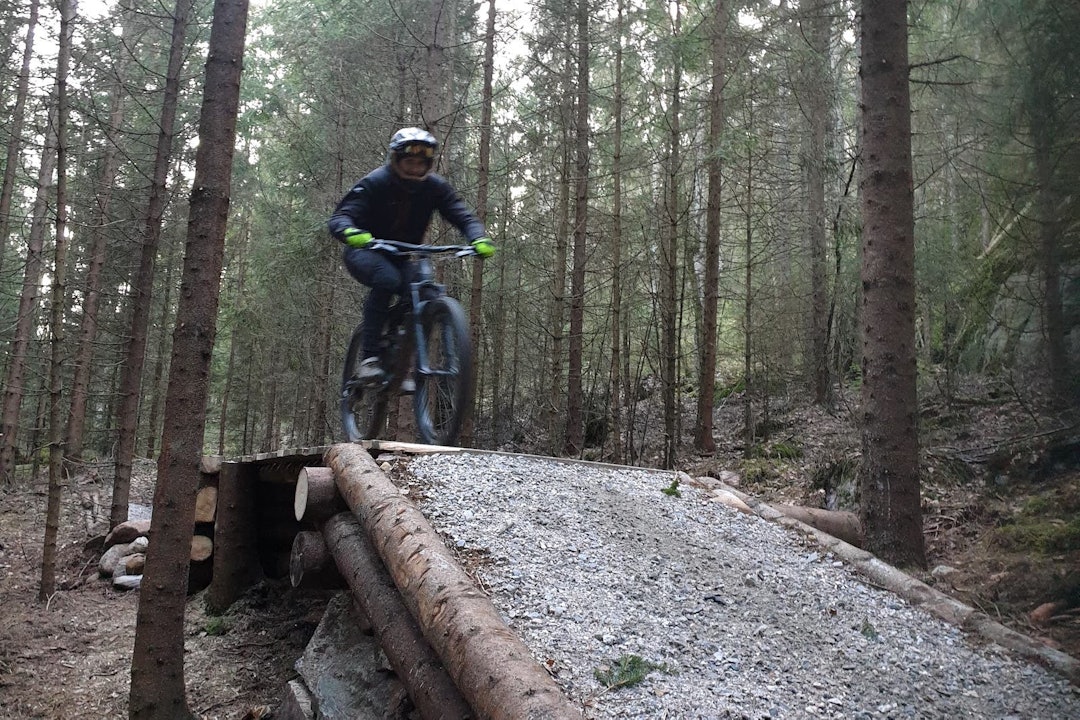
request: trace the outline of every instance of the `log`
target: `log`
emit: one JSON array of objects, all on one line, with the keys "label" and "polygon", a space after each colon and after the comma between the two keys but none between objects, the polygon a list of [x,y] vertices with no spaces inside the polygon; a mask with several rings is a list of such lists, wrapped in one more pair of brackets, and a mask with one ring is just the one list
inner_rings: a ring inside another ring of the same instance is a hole
[{"label": "log", "polygon": [[204,474],[211,475],[218,474],[223,466],[223,457],[218,455],[209,456],[205,455],[200,457],[200,472]]},{"label": "log", "polygon": [[340,588],[344,586],[321,533],[312,531],[300,531],[294,539],[290,556],[290,567],[289,574],[292,587]]},{"label": "log", "polygon": [[210,523],[214,521],[216,515],[218,490],[216,487],[208,485],[199,489],[196,498],[195,523]]},{"label": "log", "polygon": [[208,559],[212,556],[214,544],[210,537],[203,535],[193,535],[191,543],[190,558],[192,562],[200,562]]},{"label": "log", "polygon": [[320,523],[337,513],[347,509],[335,483],[332,469],[325,467],[304,467],[298,474],[294,497],[294,516],[297,521],[307,520],[311,522]]},{"label": "log", "polygon": [[773,506],[776,510],[786,516],[804,523],[857,547],[862,547],[862,535],[861,524],[856,514],[845,511],[834,511],[809,507],[777,504]]},{"label": "log", "polygon": [[424,719],[463,720],[474,716],[472,711],[410,614],[386,570],[356,518],[347,511],[329,518],[323,530],[326,542],[338,569],[346,581],[359,608],[367,618],[390,664]]},{"label": "log", "polygon": [[401,452],[411,454],[461,453],[463,448],[451,446],[443,446],[399,441],[377,440],[363,440],[360,444],[364,447],[381,452]]},{"label": "log", "polygon": [[218,517],[213,533],[218,550],[213,557],[213,577],[207,595],[207,606],[213,612],[225,612],[246,589],[263,578],[258,549],[258,534],[255,516],[256,488],[256,473],[248,466],[237,463],[224,463],[221,470],[218,488]]},{"label": "log", "polygon": [[483,718],[495,720],[529,718],[561,719],[582,717],[581,711],[566,698],[545,669],[538,664],[523,641],[506,626],[488,598],[480,592],[421,513],[405,498],[379,469],[367,451],[353,443],[332,446],[327,453],[327,464],[333,468],[340,492],[364,527],[402,596],[405,604],[472,708]]}]

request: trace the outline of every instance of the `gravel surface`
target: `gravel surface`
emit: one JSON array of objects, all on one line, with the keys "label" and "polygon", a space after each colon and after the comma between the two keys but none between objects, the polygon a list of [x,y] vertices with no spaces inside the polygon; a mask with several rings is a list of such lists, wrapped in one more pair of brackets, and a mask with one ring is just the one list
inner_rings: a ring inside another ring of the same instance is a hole
[{"label": "gravel surface", "polygon": [[[421,510],[475,571],[499,611],[570,697],[582,703],[586,718],[978,718],[1053,719],[1080,718],[1080,692],[1061,678],[973,638],[884,591],[867,585],[846,563],[785,528],[710,500],[708,492],[682,484],[679,497],[666,494],[675,474],[486,454],[446,454],[410,458],[407,470],[422,491]],[[597,677],[621,678],[619,670],[637,661],[649,673],[635,685],[609,687]]]}]

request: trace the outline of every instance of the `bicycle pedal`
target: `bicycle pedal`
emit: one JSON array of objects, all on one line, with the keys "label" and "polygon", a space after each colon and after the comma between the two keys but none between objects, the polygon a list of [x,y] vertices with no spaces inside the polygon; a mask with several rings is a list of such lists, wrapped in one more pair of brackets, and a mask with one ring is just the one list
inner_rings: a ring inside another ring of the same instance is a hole
[{"label": "bicycle pedal", "polygon": [[404,395],[411,395],[415,393],[416,389],[415,381],[411,378],[407,378],[400,383],[399,394]]}]

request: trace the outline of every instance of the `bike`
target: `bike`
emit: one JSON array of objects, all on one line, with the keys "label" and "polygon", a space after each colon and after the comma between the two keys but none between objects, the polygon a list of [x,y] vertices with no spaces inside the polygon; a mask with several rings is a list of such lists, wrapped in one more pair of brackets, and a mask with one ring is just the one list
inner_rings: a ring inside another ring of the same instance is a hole
[{"label": "bike", "polygon": [[343,430],[348,441],[378,438],[386,429],[390,403],[398,397],[399,390],[411,371],[414,377],[413,406],[419,440],[425,444],[454,445],[471,402],[472,351],[466,315],[460,304],[446,293],[446,287],[434,281],[434,260],[478,255],[471,245],[430,246],[375,239],[368,249],[407,257],[411,280],[407,292],[391,306],[379,353],[382,376],[362,382],[357,375],[363,352],[361,337],[362,323],[353,331],[345,358],[340,402]]}]

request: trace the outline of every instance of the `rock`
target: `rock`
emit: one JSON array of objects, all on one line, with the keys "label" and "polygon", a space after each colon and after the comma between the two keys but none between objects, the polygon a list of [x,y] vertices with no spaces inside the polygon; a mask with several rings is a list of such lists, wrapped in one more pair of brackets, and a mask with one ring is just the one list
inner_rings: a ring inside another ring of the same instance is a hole
[{"label": "rock", "polygon": [[718,480],[732,487],[738,487],[741,482],[740,475],[736,472],[728,470],[723,470],[718,473]]},{"label": "rock", "polygon": [[953,567],[946,565],[937,565],[931,571],[932,577],[938,580],[943,580],[951,584],[956,578],[960,571]]},{"label": "rock", "polygon": [[129,543],[139,537],[146,536],[150,529],[150,519],[143,519],[141,520],[129,520],[119,524],[112,529],[105,538],[104,546],[108,548],[121,543]]},{"label": "rock", "polygon": [[114,545],[105,552],[99,562],[99,571],[102,576],[106,577],[114,575],[117,566],[125,556],[145,551],[148,546],[148,539],[144,537],[139,537],[128,543]]},{"label": "rock", "polygon": [[141,585],[142,575],[119,575],[121,576],[114,577],[112,582],[114,588],[126,590],[132,590],[139,589]]},{"label": "rock", "polygon": [[719,502],[747,514],[754,514],[751,508],[740,498],[730,491],[718,488],[711,491],[711,501]]},{"label": "rock", "polygon": [[1039,625],[1045,624],[1049,621],[1066,605],[1058,600],[1053,602],[1045,602],[1029,613],[1029,618],[1034,624]]},{"label": "rock", "polygon": [[145,564],[145,553],[136,553],[123,558],[123,562],[119,563],[117,567],[122,567],[127,575],[142,575]]}]

